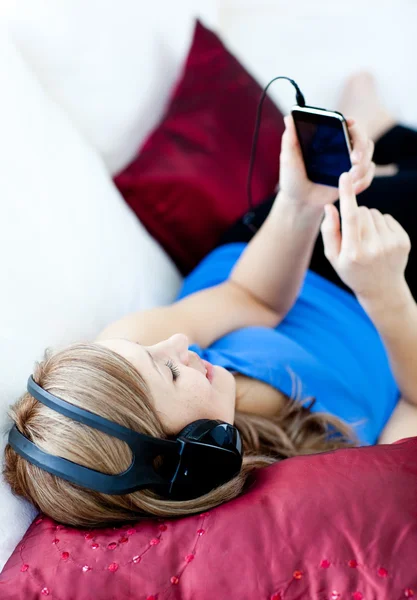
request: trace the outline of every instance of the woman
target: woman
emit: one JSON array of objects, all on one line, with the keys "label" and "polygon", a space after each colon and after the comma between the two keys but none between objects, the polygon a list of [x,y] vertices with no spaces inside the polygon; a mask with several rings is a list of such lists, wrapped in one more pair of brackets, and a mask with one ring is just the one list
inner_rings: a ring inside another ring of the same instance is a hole
[{"label": "woman", "polygon": [[[357,205],[355,195],[370,187],[375,167],[372,158],[374,145],[352,118],[347,121],[353,144],[352,173],[341,177],[339,189],[314,184],[306,178],[292,119],[287,117],[281,152],[280,190],[262,227],[250,242],[222,245],[211,253],[186,280],[179,300],[172,305],[129,315],[106,328],[93,342],[78,343],[45,358],[35,369],[33,379],[44,389],[67,402],[149,436],[168,439],[194,420],[208,418],[234,424],[241,433],[244,448],[242,469],[234,478],[194,500],[169,501],[149,488],[121,495],[106,495],[65,481],[28,462],[7,445],[4,474],[14,492],[31,500],[40,510],[63,523],[78,526],[93,526],[147,517],[176,517],[206,510],[236,497],[246,489],[251,471],[287,457],[406,437],[402,431],[390,434],[390,416],[398,421],[398,406],[417,412],[412,365],[402,359],[410,352],[417,329],[416,306],[404,276],[410,245],[409,236],[394,218]],[[55,412],[25,393],[12,409],[11,414],[20,432],[44,451],[104,473],[119,474],[130,466],[133,457],[126,443]],[[321,226],[326,256],[351,293],[307,269]],[[339,196],[343,236],[335,202]],[[394,333],[401,324],[405,330],[400,340]]]}]

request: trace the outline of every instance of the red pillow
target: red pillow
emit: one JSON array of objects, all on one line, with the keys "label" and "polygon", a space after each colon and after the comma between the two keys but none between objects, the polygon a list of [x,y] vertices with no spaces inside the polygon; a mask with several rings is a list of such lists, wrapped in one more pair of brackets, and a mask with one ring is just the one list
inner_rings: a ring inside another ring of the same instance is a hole
[{"label": "red pillow", "polygon": [[172,520],[147,520],[122,527],[88,531],[59,526],[48,518],[36,519],[5,566],[0,578],[0,596],[2,600],[38,600],[44,596],[58,600],[227,600],[400,600],[417,596],[417,438],[410,438],[396,444],[347,449],[289,459],[257,471],[247,491],[239,497],[205,513]]},{"label": "red pillow", "polygon": [[[228,50],[214,33],[206,28],[197,20],[193,40],[181,79],[174,90],[162,121],[145,143],[133,163],[115,178],[115,184],[141,221],[172,258],[184,275],[214,248],[222,233],[247,211],[246,184],[257,106],[263,90]],[[268,96],[263,103],[262,118],[252,182],[254,204],[258,204],[273,193],[278,181],[281,138],[285,127],[281,113]]]}]

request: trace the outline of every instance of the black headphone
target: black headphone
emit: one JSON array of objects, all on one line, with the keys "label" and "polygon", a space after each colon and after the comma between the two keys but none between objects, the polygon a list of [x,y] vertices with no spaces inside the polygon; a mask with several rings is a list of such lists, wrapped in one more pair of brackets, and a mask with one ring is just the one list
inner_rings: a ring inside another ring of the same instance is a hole
[{"label": "black headphone", "polygon": [[[50,394],[37,384],[31,374],[27,383],[27,390],[36,399],[50,408],[64,415],[119,439],[127,443],[132,451],[133,461],[126,471],[115,475],[105,474],[43,451],[21,433],[15,424],[9,432],[8,442],[15,451],[31,463],[52,474],[85,488],[108,494],[127,494],[143,488],[152,488],[162,496],[174,500],[186,500],[196,498],[229,481],[239,473],[242,465],[242,444],[240,434],[236,427],[220,420],[200,419],[191,423],[181,430],[172,440],[152,437],[134,431],[93,413],[75,406]],[[157,457],[162,457],[162,465],[158,467],[153,466]]]}]

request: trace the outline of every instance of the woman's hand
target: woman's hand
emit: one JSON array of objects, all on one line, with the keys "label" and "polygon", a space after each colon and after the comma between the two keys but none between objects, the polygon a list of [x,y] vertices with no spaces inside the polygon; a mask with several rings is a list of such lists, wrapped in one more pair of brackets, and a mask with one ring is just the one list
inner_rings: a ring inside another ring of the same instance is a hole
[{"label": "woman's hand", "polygon": [[[323,207],[327,204],[335,202],[340,195],[337,188],[311,182],[307,177],[306,171],[292,115],[285,117],[286,130],[283,135],[280,159],[280,173],[279,190],[295,204]],[[374,145],[361,128],[357,125],[353,119],[347,119],[348,131],[354,147],[351,156],[352,167],[351,171],[354,183],[354,190],[357,195],[368,188],[374,178],[375,165],[372,160]]]},{"label": "woman's hand", "polygon": [[350,173],[344,173],[339,179],[340,209],[343,231],[343,236],[340,229],[339,211],[332,203],[325,206],[325,217],[321,226],[325,255],[343,282],[352,289],[363,307],[376,302],[381,305],[394,297],[404,287],[405,279],[404,274],[411,246],[410,238],[401,225],[389,214],[383,214],[377,209],[358,206]]}]

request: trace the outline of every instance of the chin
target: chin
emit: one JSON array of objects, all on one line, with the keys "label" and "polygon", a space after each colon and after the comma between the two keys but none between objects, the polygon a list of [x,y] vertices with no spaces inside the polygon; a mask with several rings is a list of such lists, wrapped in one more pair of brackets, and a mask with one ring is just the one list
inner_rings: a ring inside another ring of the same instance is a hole
[{"label": "chin", "polygon": [[216,404],[220,403],[223,406],[228,417],[223,420],[232,424],[233,424],[236,404],[236,381],[232,373],[222,367],[216,367],[216,374],[211,385],[213,386],[216,399]]},{"label": "chin", "polygon": [[220,370],[217,373],[220,385],[218,387],[226,392],[233,392],[234,397],[236,394],[236,382],[235,378],[231,372],[227,370],[223,367],[216,367]]}]

